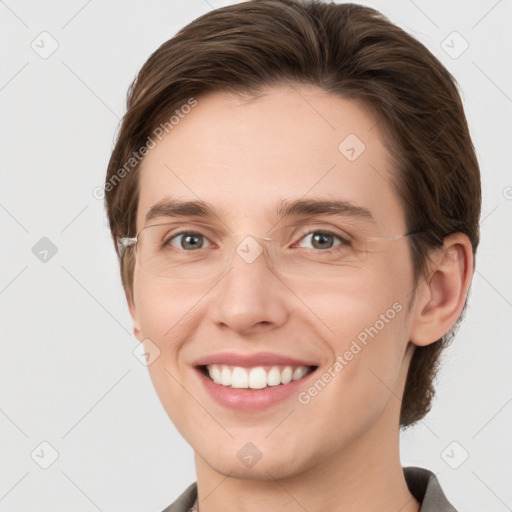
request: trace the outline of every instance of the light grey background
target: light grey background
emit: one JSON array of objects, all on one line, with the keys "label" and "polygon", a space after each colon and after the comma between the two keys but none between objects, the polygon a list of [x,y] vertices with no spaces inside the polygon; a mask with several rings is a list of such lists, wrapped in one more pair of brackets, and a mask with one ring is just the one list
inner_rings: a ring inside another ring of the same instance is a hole
[{"label": "light grey background", "polygon": [[[138,68],[155,49],[188,22],[215,7],[233,3],[201,0],[177,2],[166,1],[76,0],[68,1],[0,0],[1,31],[1,160],[0,209],[2,232],[0,276],[1,335],[0,404],[1,449],[0,511],[161,511],[194,479],[192,453],[166,416],[154,392],[146,369],[132,353],[138,343],[133,336],[102,203],[92,193],[102,184],[116,129],[124,110],[125,93]],[[512,380],[511,376],[512,280],[511,262],[512,180],[510,156],[512,102],[511,49],[512,6],[510,1],[373,0],[361,2],[377,8],[425,44],[458,79],[482,170],[483,190],[482,238],[467,317],[453,346],[446,352],[435,404],[428,418],[402,436],[403,465],[420,465],[436,472],[453,504],[462,511],[500,512],[512,509]],[[58,250],[53,256],[47,241],[38,242],[46,236]],[[56,450],[58,457],[48,469],[41,468],[51,462]]]}]

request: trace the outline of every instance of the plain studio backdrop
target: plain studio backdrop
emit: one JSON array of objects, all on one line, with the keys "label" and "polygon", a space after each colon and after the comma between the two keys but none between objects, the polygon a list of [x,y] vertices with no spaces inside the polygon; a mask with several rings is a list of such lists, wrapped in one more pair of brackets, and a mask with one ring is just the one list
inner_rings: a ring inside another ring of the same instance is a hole
[{"label": "plain studio backdrop", "polygon": [[[3,512],[73,510],[77,512],[106,511],[160,512],[195,479],[192,449],[183,441],[161,407],[145,367],[132,351],[139,345],[132,332],[104,210],[99,195],[117,126],[124,112],[126,90],[142,64],[158,46],[199,15],[231,3],[213,0],[173,1],[70,0],[65,1],[7,0],[0,2],[2,58],[0,79],[2,168],[0,194],[2,232],[0,278],[1,334],[0,409],[1,449],[0,508]],[[376,8],[427,46],[458,79],[482,173],[483,187],[482,237],[467,315],[454,344],[445,352],[434,407],[426,419],[402,435],[402,464],[423,466],[435,472],[452,503],[462,511],[503,512],[512,508],[511,466],[512,382],[511,376],[512,282],[511,260],[512,182],[510,163],[512,102],[511,51],[512,4],[508,1],[383,0],[362,2]]]}]

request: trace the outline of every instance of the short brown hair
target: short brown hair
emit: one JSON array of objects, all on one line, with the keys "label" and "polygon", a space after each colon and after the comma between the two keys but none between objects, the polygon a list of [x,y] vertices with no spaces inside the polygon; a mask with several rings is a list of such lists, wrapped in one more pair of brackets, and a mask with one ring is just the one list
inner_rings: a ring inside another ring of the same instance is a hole
[{"label": "short brown hair", "polygon": [[[364,102],[375,112],[396,168],[395,188],[404,208],[408,230],[423,232],[409,240],[416,281],[425,271],[429,250],[451,233],[461,232],[469,236],[475,254],[479,239],[479,221],[481,201],[479,168],[455,79],[421,43],[390,22],[379,11],[359,5],[326,3],[315,0],[255,0],[214,10],[196,19],[154,52],[143,66],[128,92],[127,108],[108,167],[105,194],[106,207],[112,235],[135,236],[138,199],[138,160],[132,156],[146,144],[151,133],[190,99],[218,90],[244,94],[256,93],[274,85],[286,83],[312,84],[334,94]],[[409,370],[401,408],[400,425],[407,426],[422,418],[430,409],[434,391],[433,383],[441,351],[453,337],[456,327],[435,343],[415,349]],[[133,300],[134,255],[129,250],[121,260],[121,275],[128,301]]]}]

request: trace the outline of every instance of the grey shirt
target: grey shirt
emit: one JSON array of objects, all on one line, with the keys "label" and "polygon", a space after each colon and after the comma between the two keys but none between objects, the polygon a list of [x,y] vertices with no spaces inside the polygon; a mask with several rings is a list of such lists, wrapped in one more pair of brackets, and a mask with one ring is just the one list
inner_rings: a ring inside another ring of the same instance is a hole
[{"label": "grey shirt", "polygon": [[[404,470],[404,475],[411,494],[421,503],[421,507],[420,512],[457,512],[455,508],[451,505],[445,496],[435,475],[431,472],[425,469],[416,467],[406,467]],[[188,512],[193,505],[197,497],[197,488],[196,483],[192,483],[177,500],[162,512]]]}]

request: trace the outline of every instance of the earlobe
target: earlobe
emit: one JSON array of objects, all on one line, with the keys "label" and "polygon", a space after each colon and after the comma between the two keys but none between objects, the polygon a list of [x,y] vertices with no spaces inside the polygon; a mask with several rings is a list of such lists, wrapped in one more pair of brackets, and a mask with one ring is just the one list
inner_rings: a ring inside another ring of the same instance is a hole
[{"label": "earlobe", "polygon": [[444,238],[444,247],[432,254],[432,268],[428,282],[424,282],[419,286],[413,323],[411,330],[411,342],[418,346],[426,346],[438,340],[448,332],[459,317],[464,306],[473,274],[474,262],[472,247],[469,238],[461,233],[456,233]]},{"label": "earlobe", "polygon": [[142,341],[143,339],[138,318],[137,311],[133,298],[134,297],[127,297],[128,306],[131,318],[132,318],[133,331],[134,335],[138,341]]}]

